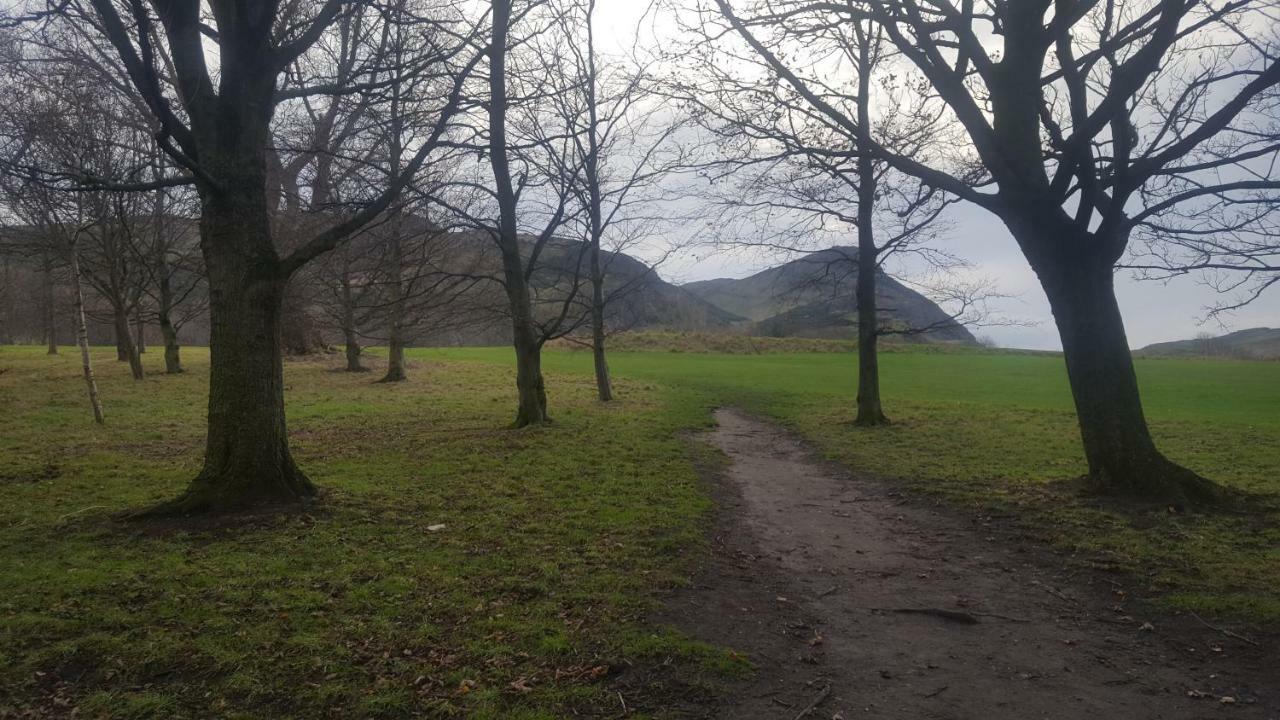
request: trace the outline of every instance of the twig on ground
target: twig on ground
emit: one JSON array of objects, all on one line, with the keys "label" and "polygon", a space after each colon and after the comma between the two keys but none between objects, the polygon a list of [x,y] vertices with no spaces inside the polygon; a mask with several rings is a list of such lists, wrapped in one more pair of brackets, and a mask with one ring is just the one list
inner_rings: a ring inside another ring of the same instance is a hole
[{"label": "twig on ground", "polygon": [[924,695],[923,697],[928,698],[932,698],[937,696],[948,689],[949,689],[949,685],[944,685],[933,691]]},{"label": "twig on ground", "polygon": [[828,683],[813,700],[794,717],[794,720],[800,720],[809,715],[823,702],[828,698],[831,693],[831,687]]},{"label": "twig on ground", "polygon": [[1230,637],[1240,640],[1254,646],[1259,646],[1259,643],[1249,638],[1227,629],[1215,626],[1206,621],[1193,611],[1190,611],[1191,616],[1208,628],[1224,635]]},{"label": "twig on ground", "polygon": [[976,624],[980,621],[972,614],[964,612],[935,608],[869,608],[873,611],[882,612],[889,612],[901,614],[916,614],[933,616],[964,624]]}]

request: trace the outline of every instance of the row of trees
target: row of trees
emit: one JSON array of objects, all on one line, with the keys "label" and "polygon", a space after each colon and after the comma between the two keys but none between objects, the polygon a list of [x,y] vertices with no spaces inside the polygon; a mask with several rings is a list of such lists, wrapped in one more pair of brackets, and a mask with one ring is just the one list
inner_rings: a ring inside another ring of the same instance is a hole
[{"label": "row of trees", "polygon": [[[766,228],[751,243],[795,249],[829,232],[855,231],[859,357],[858,423],[883,424],[875,348],[883,327],[875,280],[891,258],[912,255],[945,272],[956,261],[932,247],[950,205],[973,203],[1004,221],[1042,282],[1059,328],[1091,476],[1108,489],[1183,500],[1213,497],[1214,485],[1162,457],[1149,435],[1112,282],[1120,262],[1173,272],[1210,268],[1243,272],[1254,292],[1273,281],[1276,255],[1270,231],[1278,188],[1269,168],[1280,150],[1275,113],[1280,76],[1270,2],[1042,0],[670,0],[654,6],[681,27],[642,68],[604,60],[597,49],[595,0],[314,0],[34,0],[7,21],[10,85],[51,106],[56,123],[15,113],[5,136],[8,195],[76,210],[44,222],[71,235],[69,258],[80,258],[82,228],[132,237],[186,205],[195,223],[210,326],[211,369],[205,466],[184,495],[152,512],[182,514],[309,498],[316,491],[290,455],[284,416],[281,344],[288,294],[309,287],[346,337],[348,369],[361,369],[361,346],[370,340],[390,346],[388,381],[404,378],[403,347],[472,313],[501,312],[510,324],[517,369],[517,426],[545,423],[549,415],[540,351],[550,339],[589,329],[600,399],[613,397],[604,347],[610,288],[604,244],[634,242],[672,219],[691,170],[709,180],[721,217]],[[142,301],[128,264],[94,285],[126,325]],[[175,267],[176,245],[150,249],[140,267]],[[22,128],[61,124],[64,137],[40,146]],[[505,303],[456,302],[497,286]],[[46,84],[47,68],[59,68],[69,80]]]},{"label": "row of trees", "polygon": [[[32,4],[9,20],[10,65],[28,72],[13,87],[34,86],[67,109],[111,103],[110,111],[74,128],[75,143],[114,155],[108,168],[85,157],[39,156],[20,131],[7,134],[6,174],[22,183],[9,197],[47,196],[77,204],[99,196],[116,205],[112,217],[97,213],[91,226],[110,234],[138,221],[138,202],[162,203],[169,193],[186,193],[195,216],[208,316],[211,370],[205,466],[182,497],[149,512],[184,514],[310,497],[315,489],[290,456],[283,409],[282,320],[289,288],[321,287],[348,340],[349,369],[359,369],[362,328],[381,323],[392,355],[387,380],[403,379],[403,348],[420,332],[448,325],[458,314],[431,312],[485,281],[502,286],[517,352],[518,425],[544,423],[549,415],[539,361],[543,344],[588,322],[595,330],[601,398],[612,396],[604,355],[605,237],[639,218],[630,211],[677,162],[667,146],[671,128],[654,131],[637,80],[600,71],[593,39],[594,3],[495,3],[479,12],[472,4],[414,0],[390,2],[240,2],[74,0]],[[61,68],[109,98],[99,102],[35,80],[45,67]],[[51,225],[78,237],[88,222],[55,217]],[[135,280],[120,304],[123,318],[140,303]],[[490,250],[438,247],[480,237]],[[500,257],[500,274],[482,272],[486,252]],[[78,244],[59,253],[74,260],[83,257]]]}]

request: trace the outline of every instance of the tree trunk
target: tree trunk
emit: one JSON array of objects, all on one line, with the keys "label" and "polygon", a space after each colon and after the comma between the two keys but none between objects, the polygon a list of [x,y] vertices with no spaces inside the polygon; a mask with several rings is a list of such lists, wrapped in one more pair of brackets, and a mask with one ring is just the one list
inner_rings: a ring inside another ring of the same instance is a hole
[{"label": "tree trunk", "polygon": [[879,326],[878,322],[877,289],[878,248],[875,241],[873,215],[875,208],[877,189],[876,169],[872,158],[866,151],[871,148],[870,127],[870,80],[873,64],[871,52],[872,37],[870,33],[859,32],[858,147],[864,151],[857,159],[858,187],[858,255],[856,298],[858,321],[858,359],[859,363],[856,426],[872,426],[888,424],[888,419],[882,412],[879,377],[878,350]]},{"label": "tree trunk", "polygon": [[398,328],[393,326],[389,337],[388,350],[388,365],[386,373],[379,381],[383,383],[394,382],[402,382],[407,380],[407,375],[404,356],[405,347]]},{"label": "tree trunk", "polygon": [[1213,500],[1219,495],[1219,487],[1167,459],[1156,448],[1144,416],[1136,374],[1114,290],[1112,265],[1104,260],[1077,259],[1043,264],[1036,268],[1051,306],[1063,345],[1063,351],[1091,479],[1098,489],[1109,493],[1176,502]]},{"label": "tree trunk", "polygon": [[366,372],[367,368],[362,365],[361,360],[363,349],[355,332],[348,328],[344,328],[345,344],[346,372]]},{"label": "tree trunk", "polygon": [[[58,355],[56,316],[56,310],[52,261],[46,257],[44,271],[44,286],[45,336],[47,344],[47,355]],[[77,276],[74,281],[78,286],[80,278]]]},{"label": "tree trunk", "polygon": [[517,366],[518,412],[513,425],[518,428],[549,422],[544,380],[541,371],[541,345],[530,330],[517,328],[514,344]]},{"label": "tree trunk", "polygon": [[210,329],[210,375],[205,465],[183,496],[150,510],[144,515],[179,515],[236,510],[247,506],[294,502],[315,496],[315,487],[294,463],[289,447],[286,428],[281,341],[281,314],[287,279],[279,270],[279,260],[272,245],[264,193],[260,183],[255,192],[253,187],[205,198],[201,221],[202,247],[208,272]]},{"label": "tree trunk", "polygon": [[356,326],[356,320],[349,265],[344,253],[341,281],[342,297],[342,328],[344,335],[346,363],[346,372],[365,372],[368,370],[361,363],[362,348],[360,344]]},{"label": "tree trunk", "polygon": [[593,242],[591,249],[591,257],[592,303],[591,307],[592,345],[595,375],[599,400],[603,402],[613,401],[613,394],[605,347],[606,334],[605,329],[605,317],[604,278],[600,258],[599,238]]},{"label": "tree trunk", "polygon": [[872,426],[888,424],[888,418],[884,415],[881,404],[878,357],[878,319],[876,289],[876,254],[873,247],[870,252],[860,241],[859,254],[858,281],[856,292],[858,323],[858,381],[856,426]]},{"label": "tree trunk", "polygon": [[123,352],[125,361],[129,363],[132,376],[134,380],[142,380],[144,376],[144,371],[138,351],[131,335],[129,319],[126,310],[118,305],[114,310],[114,321],[118,355]]},{"label": "tree trunk", "polygon": [[388,364],[387,372],[380,382],[401,382],[407,380],[404,356],[403,322],[405,310],[405,300],[402,273],[404,259],[399,217],[390,222],[390,252],[388,274],[391,293],[391,301],[389,309]]},{"label": "tree trunk", "polygon": [[159,282],[160,299],[158,311],[158,321],[164,342],[166,373],[171,374],[178,374],[183,372],[180,357],[180,348],[177,331],[172,322],[171,316],[173,304],[172,288],[166,267],[161,274]]},{"label": "tree trunk", "polygon": [[135,310],[135,326],[136,336],[135,345],[138,355],[146,353],[145,327],[145,323],[143,319],[141,306],[139,305]]},{"label": "tree trunk", "polygon": [[502,256],[504,278],[513,329],[513,343],[517,366],[518,408],[514,426],[523,427],[548,422],[546,392],[540,364],[542,342],[536,324],[518,236],[517,210],[518,200],[514,187],[509,163],[506,124],[508,101],[506,86],[506,62],[508,33],[511,16],[511,3],[504,0],[495,0],[492,4],[489,85],[489,157],[495,180],[495,193],[499,209],[499,224],[495,238]]},{"label": "tree trunk", "polygon": [[86,321],[85,317],[83,292],[80,280],[78,251],[73,242],[70,259],[74,298],[74,303],[77,344],[81,354],[83,376],[85,380],[95,422],[99,424],[104,424],[104,416],[91,362]]}]

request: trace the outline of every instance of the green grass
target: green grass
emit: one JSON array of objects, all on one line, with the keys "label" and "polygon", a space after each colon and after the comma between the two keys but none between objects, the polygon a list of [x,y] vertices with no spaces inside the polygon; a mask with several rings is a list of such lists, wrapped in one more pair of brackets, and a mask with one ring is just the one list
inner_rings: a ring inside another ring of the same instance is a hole
[{"label": "green grass", "polygon": [[[696,451],[683,431],[707,423],[706,406],[651,384],[622,380],[625,401],[611,408],[593,403],[587,377],[554,376],[558,422],[548,429],[505,430],[513,414],[509,371],[495,365],[439,360],[415,363],[409,384],[391,386],[328,369],[338,361],[288,363],[286,376],[294,455],[328,495],[311,515],[254,519],[248,526],[183,529],[122,524],[111,516],[174,495],[195,472],[200,456],[208,354],[186,350],[187,375],[132,382],[110,351],[95,351],[108,423],[99,429],[91,422],[74,352],[48,359],[36,348],[2,348],[0,357],[0,477],[0,717],[36,709],[48,716],[131,718],[224,717],[260,718],[387,717],[551,718],[612,713],[620,706],[603,669],[673,659],[671,674],[723,669],[733,656],[641,622],[660,589],[681,583],[700,547],[709,503],[695,472]],[[160,357],[148,353],[149,369],[159,372]]]},{"label": "green grass", "polygon": [[112,516],[175,495],[199,467],[208,355],[188,349],[189,374],[133,383],[111,350],[95,351],[109,424],[91,423],[74,352],[47,359],[39,348],[0,348],[0,613],[0,717],[29,710],[56,717],[163,718],[405,717],[548,718],[615,715],[621,709],[602,668],[656,667],[645,695],[627,696],[628,705],[658,712],[665,697],[744,669],[738,656],[643,622],[661,590],[683,582],[702,551],[710,503],[695,466],[714,459],[688,433],[709,425],[712,406],[733,403],[775,418],[808,437],[828,456],[861,471],[891,477],[962,508],[1010,516],[1034,536],[1072,552],[1073,561],[1111,565],[1126,574],[1130,587],[1167,605],[1275,624],[1280,611],[1280,363],[1144,360],[1138,367],[1154,432],[1170,456],[1224,483],[1257,494],[1258,514],[1192,515],[1124,511],[1077,496],[1059,481],[1084,471],[1060,357],[1045,355],[896,352],[883,356],[886,408],[895,425],[869,430],[852,427],[853,357],[832,353],[738,355],[685,352],[630,352],[611,356],[621,402],[605,407],[593,401],[588,354],[554,350],[545,356],[554,425],[525,431],[505,430],[513,412],[511,352],[502,349],[416,350],[409,384],[388,386],[329,369],[339,358],[286,365],[290,425],[296,457],[328,495],[311,514],[263,518],[235,527],[133,526]]},{"label": "green grass", "polygon": [[[1160,447],[1172,458],[1230,487],[1255,494],[1256,514],[1177,515],[1162,511],[1133,512],[1078,496],[1066,482],[1086,471],[1062,359],[1049,354],[895,352],[882,355],[883,392],[891,427],[866,429],[852,426],[856,359],[846,353],[740,355],[656,352],[613,353],[610,365],[617,376],[649,381],[771,416],[809,438],[827,456],[858,470],[905,481],[914,491],[934,495],[961,507],[1012,516],[1030,535],[1077,554],[1078,561],[1120,569],[1135,578],[1138,591],[1167,605],[1219,613],[1273,624],[1280,623],[1280,363],[1206,360],[1138,360],[1138,370],[1149,420]],[[417,350],[418,356],[502,363],[508,358],[503,349]],[[590,373],[588,353],[556,352],[544,362],[553,373]]]}]

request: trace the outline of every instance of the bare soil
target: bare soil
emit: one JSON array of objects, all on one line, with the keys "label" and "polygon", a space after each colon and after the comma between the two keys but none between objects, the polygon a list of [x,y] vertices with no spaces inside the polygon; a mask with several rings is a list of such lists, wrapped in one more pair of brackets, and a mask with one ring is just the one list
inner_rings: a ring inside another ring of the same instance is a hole
[{"label": "bare soil", "polygon": [[[722,718],[1066,719],[1157,718],[1280,718],[1280,647],[1275,636],[1217,623],[1214,630],[1188,614],[1163,613],[1128,598],[1123,576],[1084,569],[1008,527],[902,495],[892,483],[851,474],[818,460],[804,444],[777,427],[724,408],[709,441],[728,455],[731,465],[716,479],[720,513],[712,557],[692,586],[675,593],[661,617],[701,639],[742,650],[757,668],[750,678],[691,714]],[[1222,632],[1238,632],[1258,645]]]}]

